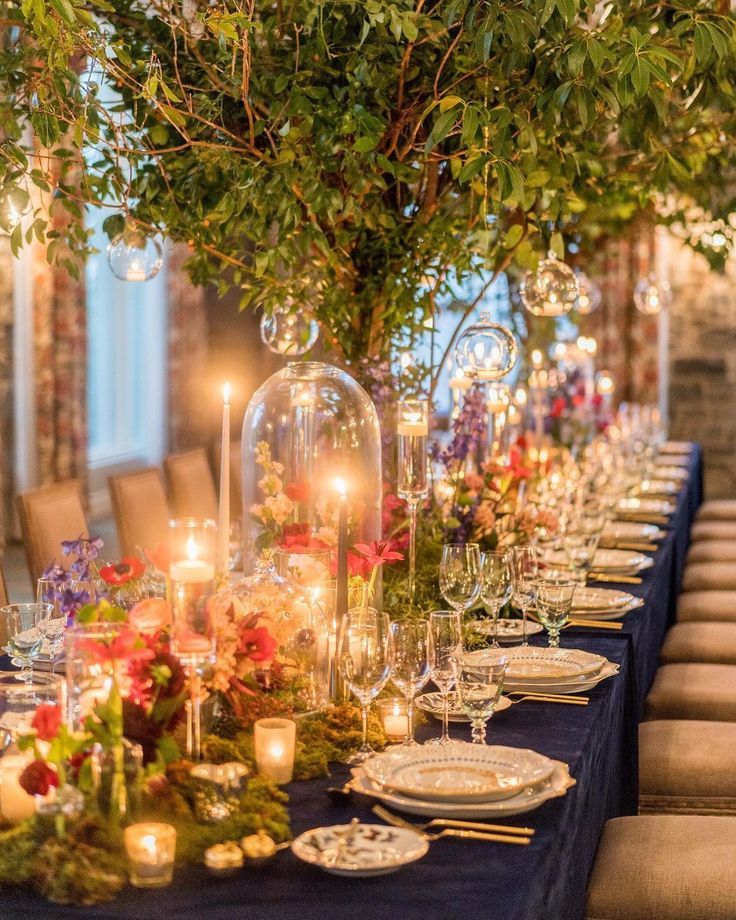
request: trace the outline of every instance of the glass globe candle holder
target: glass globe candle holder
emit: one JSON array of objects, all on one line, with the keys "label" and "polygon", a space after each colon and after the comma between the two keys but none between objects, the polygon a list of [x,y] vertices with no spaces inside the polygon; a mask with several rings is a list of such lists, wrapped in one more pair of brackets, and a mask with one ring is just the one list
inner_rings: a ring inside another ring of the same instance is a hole
[{"label": "glass globe candle holder", "polygon": [[408,503],[410,527],[409,558],[409,588],[410,604],[413,605],[415,590],[417,512],[419,503],[428,496],[429,487],[428,466],[428,448],[429,404],[427,400],[419,399],[408,399],[399,403],[397,430],[398,454],[398,495]]},{"label": "glass globe candle holder", "polygon": [[634,288],[633,297],[635,305],[639,311],[645,315],[653,316],[658,314],[670,306],[672,297],[670,284],[665,281],[657,280],[653,274],[648,277],[640,279]]},{"label": "glass globe candle holder", "polygon": [[498,380],[508,375],[515,365],[517,357],[517,345],[512,333],[502,325],[492,322],[489,313],[483,312],[478,322],[468,327],[460,336],[455,351],[455,360],[458,367],[466,377],[476,381],[488,382]]},{"label": "glass globe candle holder", "polygon": [[602,300],[602,295],[600,289],[597,284],[590,279],[583,271],[579,270],[576,272],[578,288],[578,297],[575,306],[579,315],[584,316],[589,315],[599,308]]},{"label": "glass globe candle holder", "polygon": [[261,338],[265,345],[276,354],[292,358],[304,355],[315,345],[319,334],[319,324],[312,318],[308,306],[300,307],[289,297],[283,307],[276,307],[269,313],[263,313],[260,325]]},{"label": "glass globe candle holder", "polygon": [[572,268],[557,258],[551,250],[545,259],[541,260],[536,270],[528,272],[520,287],[520,295],[523,303],[527,310],[534,315],[542,317],[557,317],[568,313],[574,306],[579,295],[577,278]]},{"label": "glass globe candle holder", "polygon": [[150,280],[157,275],[163,264],[163,251],[159,241],[145,233],[133,224],[129,224],[122,233],[117,236],[108,244],[107,251],[108,262],[113,273],[119,279],[125,281],[140,282]]}]

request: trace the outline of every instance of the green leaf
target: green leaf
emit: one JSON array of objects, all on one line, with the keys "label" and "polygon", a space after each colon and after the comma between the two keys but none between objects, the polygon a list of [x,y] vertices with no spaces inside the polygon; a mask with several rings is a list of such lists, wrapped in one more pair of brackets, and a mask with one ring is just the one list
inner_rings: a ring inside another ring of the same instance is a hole
[{"label": "green leaf", "polygon": [[461,139],[463,146],[468,147],[472,145],[476,138],[478,123],[478,114],[476,109],[472,106],[467,106],[464,111]]},{"label": "green leaf", "polygon": [[524,227],[520,224],[515,224],[510,227],[504,235],[502,242],[503,247],[506,249],[514,249],[520,242],[524,234]]},{"label": "green leaf", "polygon": [[445,138],[457,120],[457,114],[454,108],[441,114],[436,120],[425,145],[425,153],[428,153]]},{"label": "green leaf", "polygon": [[560,232],[556,231],[551,235],[549,247],[557,257],[559,259],[563,260],[565,256],[565,248],[563,236]]},{"label": "green leaf", "polygon": [[353,145],[353,150],[360,153],[367,153],[375,149],[378,144],[379,138],[375,136],[364,136],[357,139]]},{"label": "green leaf", "polygon": [[402,30],[404,35],[410,42],[414,42],[418,37],[419,31],[412,14],[405,16],[402,22]]},{"label": "green leaf", "polygon": [[439,106],[440,112],[445,112],[454,107],[462,104],[463,100],[460,96],[454,95],[448,95],[441,98],[439,102]]},{"label": "green leaf", "polygon": [[65,21],[68,26],[75,26],[75,16],[73,6],[66,0],[51,0],[52,5],[61,18]]},{"label": "green leaf", "polygon": [[642,56],[637,56],[631,73],[632,84],[637,95],[641,96],[645,95],[649,87],[650,75],[650,71],[648,65]]}]

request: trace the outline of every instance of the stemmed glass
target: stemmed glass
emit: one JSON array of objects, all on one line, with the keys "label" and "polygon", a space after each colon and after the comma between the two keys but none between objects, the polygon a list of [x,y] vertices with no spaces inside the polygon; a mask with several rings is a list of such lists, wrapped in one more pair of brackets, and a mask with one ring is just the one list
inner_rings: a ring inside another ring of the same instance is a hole
[{"label": "stemmed glass", "polygon": [[447,544],[443,546],[439,572],[439,584],[442,595],[449,605],[462,616],[465,611],[471,609],[480,596],[480,573],[481,563],[479,546],[475,542],[465,544]]},{"label": "stemmed glass", "polygon": [[493,618],[493,636],[490,648],[499,648],[498,637],[498,619],[500,610],[510,599],[512,592],[511,576],[508,555],[502,552],[486,552],[481,555],[481,599]]},{"label": "stemmed glass", "polygon": [[579,514],[571,518],[563,536],[563,546],[575,579],[579,584],[584,585],[588,574],[592,566],[599,542],[603,523],[602,516],[595,518]]},{"label": "stemmed glass", "polygon": [[362,719],[362,745],[348,762],[354,765],[359,764],[375,753],[367,741],[368,709],[372,700],[376,697],[391,676],[394,660],[393,638],[388,617],[384,614],[379,614],[373,607],[350,610],[343,618],[341,633],[338,641],[340,669],[348,687],[360,703]]},{"label": "stemmed glass", "polygon": [[7,639],[5,650],[12,657],[18,658],[21,662],[21,678],[29,683],[33,678],[33,661],[40,653],[43,641],[41,626],[43,622],[50,614],[53,607],[49,604],[24,603],[22,604],[13,604],[0,608],[0,616],[4,622]]},{"label": "stemmed glass", "polygon": [[394,649],[394,664],[390,679],[407,700],[408,724],[408,735],[403,744],[409,746],[417,744],[414,735],[414,700],[417,694],[428,682],[430,675],[430,638],[427,620],[417,620],[391,623],[391,632]]},{"label": "stemmed glass", "polygon": [[430,739],[426,744],[444,744],[451,743],[448,729],[450,693],[455,681],[455,673],[453,663],[458,649],[462,644],[462,632],[460,614],[456,611],[441,610],[430,613],[429,620],[430,645],[429,650],[429,662],[432,679],[439,689],[443,705],[443,716],[442,733],[439,739]]},{"label": "stemmed glass", "polygon": [[527,619],[528,611],[536,597],[536,589],[539,570],[539,552],[536,547],[526,546],[512,548],[510,560],[511,564],[512,598],[513,604],[522,612],[522,646],[527,646]]},{"label": "stemmed glass", "polygon": [[501,657],[491,662],[481,662],[462,656],[455,660],[456,688],[461,705],[472,724],[472,742],[478,744],[486,744],[486,724],[493,714],[501,694],[508,662],[507,658]]},{"label": "stemmed glass", "polygon": [[577,583],[572,579],[561,579],[546,580],[538,582],[537,587],[536,609],[538,618],[547,631],[549,638],[549,648],[558,648],[560,632],[568,620]]},{"label": "stemmed glass", "polygon": [[43,620],[39,627],[44,639],[48,642],[51,662],[51,674],[55,673],[56,659],[64,643],[66,624],[66,614],[62,609],[61,603],[64,590],[62,585],[50,578],[39,578],[37,584],[37,604],[51,605],[52,608],[48,617]]}]

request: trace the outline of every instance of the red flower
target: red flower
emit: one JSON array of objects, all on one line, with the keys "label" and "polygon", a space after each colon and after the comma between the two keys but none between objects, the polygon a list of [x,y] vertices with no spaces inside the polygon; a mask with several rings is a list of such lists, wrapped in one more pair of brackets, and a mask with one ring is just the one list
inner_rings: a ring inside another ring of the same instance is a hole
[{"label": "red flower", "polygon": [[59,706],[51,704],[42,704],[37,709],[34,715],[31,725],[36,730],[36,734],[39,739],[43,741],[51,741],[56,737],[62,721],[61,710]]},{"label": "red flower", "polygon": [[285,492],[288,498],[295,502],[307,502],[311,493],[311,487],[309,482],[291,482],[286,485]]},{"label": "red flower", "polygon": [[49,767],[43,760],[36,760],[27,765],[20,775],[18,782],[21,787],[30,795],[40,795],[45,796],[51,787],[58,787],[59,783],[59,778],[57,772]]},{"label": "red flower", "polygon": [[282,535],[281,548],[287,550],[291,553],[306,553],[315,550],[329,550],[328,545],[321,540],[310,536],[310,524],[290,524],[284,525]]},{"label": "red flower", "polygon": [[521,453],[516,448],[511,448],[509,455],[509,470],[514,477],[521,479],[525,479],[531,477],[532,471],[524,465]]},{"label": "red flower", "polygon": [[559,418],[567,407],[566,400],[562,397],[556,397],[551,404],[550,415],[553,418]]},{"label": "red flower", "polygon": [[140,636],[136,630],[129,628],[124,628],[112,641],[108,642],[102,640],[88,639],[79,640],[76,647],[82,652],[86,652],[94,663],[102,664],[123,661],[130,663],[143,660],[149,660],[155,656],[152,649],[141,642]]},{"label": "red flower", "polygon": [[117,563],[104,566],[99,573],[101,578],[107,583],[114,586],[120,586],[139,578],[144,574],[146,566],[143,561],[135,557],[125,557]]},{"label": "red flower", "polygon": [[573,407],[577,408],[581,407],[585,404],[586,400],[585,395],[575,393],[572,397],[572,403]]},{"label": "red flower", "polygon": [[384,564],[384,563],[403,560],[404,555],[391,549],[390,543],[385,541],[374,541],[370,544],[362,543],[358,543],[354,545],[354,549],[368,560],[369,565],[373,568]]},{"label": "red flower", "polygon": [[600,408],[603,402],[603,397],[600,393],[595,393],[592,398],[592,405],[596,408]]},{"label": "red flower", "polygon": [[240,651],[255,662],[266,662],[271,660],[275,652],[277,643],[266,627],[260,626],[253,628],[247,628],[242,631],[240,642]]}]

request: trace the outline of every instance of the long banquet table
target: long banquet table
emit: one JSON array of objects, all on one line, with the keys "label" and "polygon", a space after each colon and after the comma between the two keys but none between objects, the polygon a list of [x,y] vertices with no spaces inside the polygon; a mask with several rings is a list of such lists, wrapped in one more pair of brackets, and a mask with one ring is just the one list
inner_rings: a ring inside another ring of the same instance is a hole
[{"label": "long banquet table", "polygon": [[[567,763],[577,783],[565,796],[508,822],[537,828],[531,846],[521,847],[461,840],[437,840],[425,858],[393,875],[372,879],[346,879],[327,875],[296,860],[288,851],[280,853],[269,866],[244,871],[229,879],[213,879],[199,866],[178,869],[172,888],[146,892],[129,887],[109,906],[82,908],[53,906],[31,893],[11,890],[0,893],[0,915],[4,918],[113,918],[117,920],[233,920],[239,918],[266,920],[385,920],[394,916],[409,920],[580,920],[584,915],[585,891],[603,824],[611,817],[637,812],[637,723],[656,668],[659,648],[674,611],[692,524],[702,494],[702,460],[696,445],[689,458],[689,477],[680,492],[670,528],[640,586],[623,586],[645,599],[644,606],[626,616],[620,634],[572,628],[563,634],[563,645],[601,653],[620,665],[620,672],[591,691],[587,708],[524,702],[496,715],[489,725],[489,742],[531,748]],[[347,803],[335,804],[326,793],[326,786],[340,784],[349,773],[345,766],[335,765],[331,779],[292,784],[288,789],[294,835],[314,826],[347,822],[354,816],[373,822],[369,800],[355,796]],[[454,735],[468,739],[468,727],[455,726]]]}]

